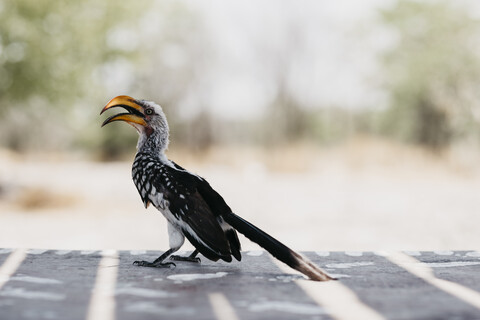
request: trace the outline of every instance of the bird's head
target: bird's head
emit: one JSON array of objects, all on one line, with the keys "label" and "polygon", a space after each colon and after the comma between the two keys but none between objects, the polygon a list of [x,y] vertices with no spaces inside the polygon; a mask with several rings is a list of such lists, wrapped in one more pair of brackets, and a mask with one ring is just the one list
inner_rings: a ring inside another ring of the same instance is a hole
[{"label": "bird's head", "polygon": [[140,138],[139,136],[138,149],[145,145],[151,148],[159,149],[159,151],[163,151],[168,147],[169,127],[165,115],[160,105],[150,101],[142,100],[138,100],[126,95],[122,95],[111,99],[102,110],[100,114],[102,114],[107,110],[117,107],[123,107],[127,112],[112,115],[103,122],[102,127],[109,123],[116,121],[123,121],[133,126],[138,131]]}]

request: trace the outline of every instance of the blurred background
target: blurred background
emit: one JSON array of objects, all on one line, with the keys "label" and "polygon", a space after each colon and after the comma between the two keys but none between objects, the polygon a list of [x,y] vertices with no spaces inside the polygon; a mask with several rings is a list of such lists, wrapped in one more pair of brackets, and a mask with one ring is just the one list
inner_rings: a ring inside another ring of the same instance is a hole
[{"label": "blurred background", "polygon": [[[99,116],[100,109],[114,96],[125,94],[161,103],[170,123],[171,139],[168,157],[204,177],[223,195],[233,210],[297,250],[427,250],[474,249],[480,242],[480,187],[480,2],[473,0],[362,0],[321,1],[265,0],[253,2],[210,0],[201,1],[107,0],[60,1],[0,0],[0,247],[76,249],[166,249],[168,245],[165,219],[152,208],[145,210],[130,177],[130,170],[138,134],[131,127],[116,123],[100,129],[104,117]],[[245,239],[245,249],[257,248]]]}]

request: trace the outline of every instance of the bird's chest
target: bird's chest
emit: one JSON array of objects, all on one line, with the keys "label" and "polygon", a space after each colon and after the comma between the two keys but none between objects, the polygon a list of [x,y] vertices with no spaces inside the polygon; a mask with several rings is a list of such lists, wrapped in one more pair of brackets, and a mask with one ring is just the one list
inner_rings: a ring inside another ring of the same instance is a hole
[{"label": "bird's chest", "polygon": [[178,225],[178,218],[175,214],[171,212],[170,203],[171,200],[167,198],[166,194],[169,193],[169,181],[164,181],[161,176],[162,172],[159,167],[155,165],[150,165],[148,162],[143,164],[139,163],[132,168],[132,178],[146,208],[150,203],[161,212],[168,221],[174,225]]}]

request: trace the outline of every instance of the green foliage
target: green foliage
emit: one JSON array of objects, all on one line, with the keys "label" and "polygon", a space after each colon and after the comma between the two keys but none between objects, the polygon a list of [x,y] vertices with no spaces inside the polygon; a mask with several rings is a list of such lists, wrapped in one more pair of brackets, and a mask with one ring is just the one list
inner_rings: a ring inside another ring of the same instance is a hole
[{"label": "green foliage", "polygon": [[0,0],[0,124],[2,128],[1,142],[10,147],[21,150],[39,144],[47,145],[49,138],[54,145],[56,140],[52,137],[62,135],[65,141],[73,134],[72,129],[76,124],[67,120],[79,114],[74,108],[83,108],[85,114],[90,115],[89,108],[94,104],[97,113],[105,98],[100,98],[103,88],[95,83],[94,76],[102,66],[121,57],[132,58],[134,53],[125,48],[113,45],[109,39],[116,28],[127,23],[132,25],[141,18],[140,14],[147,4],[147,0],[134,1],[94,0],[77,0],[71,1],[49,0],[36,1],[26,0]]},{"label": "green foliage", "polygon": [[[305,107],[297,92],[289,92],[290,64],[294,62],[298,43],[285,38],[285,47],[280,58],[261,48],[272,62],[271,86],[278,93],[266,110],[265,118],[254,121],[228,123],[204,112],[190,120],[180,119],[180,105],[206,105],[211,88],[204,78],[212,68],[211,61],[219,54],[210,42],[206,24],[194,9],[188,11],[181,2],[157,2],[150,0],[71,0],[0,0],[0,144],[20,151],[35,148],[65,149],[70,146],[99,151],[102,158],[111,159],[130,152],[137,137],[134,130],[126,130],[123,125],[113,125],[101,131],[99,109],[114,95],[125,94],[152,99],[164,106],[172,126],[172,141],[198,148],[208,148],[209,144],[233,142],[271,144],[293,143],[300,140],[312,140],[322,143],[336,143],[355,133],[382,134],[439,150],[457,139],[480,133],[479,127],[474,115],[480,115],[480,58],[479,22],[471,17],[468,9],[448,0],[428,1],[400,0],[392,7],[381,12],[382,27],[388,28],[396,42],[386,51],[382,61],[385,89],[390,95],[390,103],[384,111],[368,110],[348,110],[337,107],[312,110]],[[129,84],[121,85],[121,77],[128,77]]]},{"label": "green foliage", "polygon": [[479,22],[471,17],[468,8],[448,1],[425,1],[399,0],[394,7],[382,12],[382,21],[391,31],[397,42],[384,56],[384,71],[386,87],[391,97],[391,107],[384,113],[383,132],[406,141],[423,145],[436,149],[444,148],[456,137],[465,134],[465,123],[470,121],[472,114],[478,105],[480,78],[479,39]]}]

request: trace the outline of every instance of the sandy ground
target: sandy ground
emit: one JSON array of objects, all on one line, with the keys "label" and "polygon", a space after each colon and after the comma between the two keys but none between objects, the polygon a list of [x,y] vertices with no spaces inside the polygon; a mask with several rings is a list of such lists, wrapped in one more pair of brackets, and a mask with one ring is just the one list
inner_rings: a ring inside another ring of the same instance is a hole
[{"label": "sandy ground", "polygon": [[[478,170],[469,166],[459,166],[416,151],[380,145],[373,146],[357,143],[340,148],[313,151],[308,148],[283,150],[257,151],[238,149],[214,151],[199,157],[179,152],[169,154],[172,159],[204,177],[222,194],[234,211],[292,247],[301,250],[425,250],[480,249],[480,175]],[[168,245],[165,220],[154,208],[144,209],[130,176],[130,162],[103,163],[86,161],[20,157],[3,152],[0,157],[0,247],[16,247],[70,249],[137,249],[164,250]],[[245,249],[258,249],[244,237],[242,242]],[[188,250],[192,246],[186,245],[183,249]]]}]

